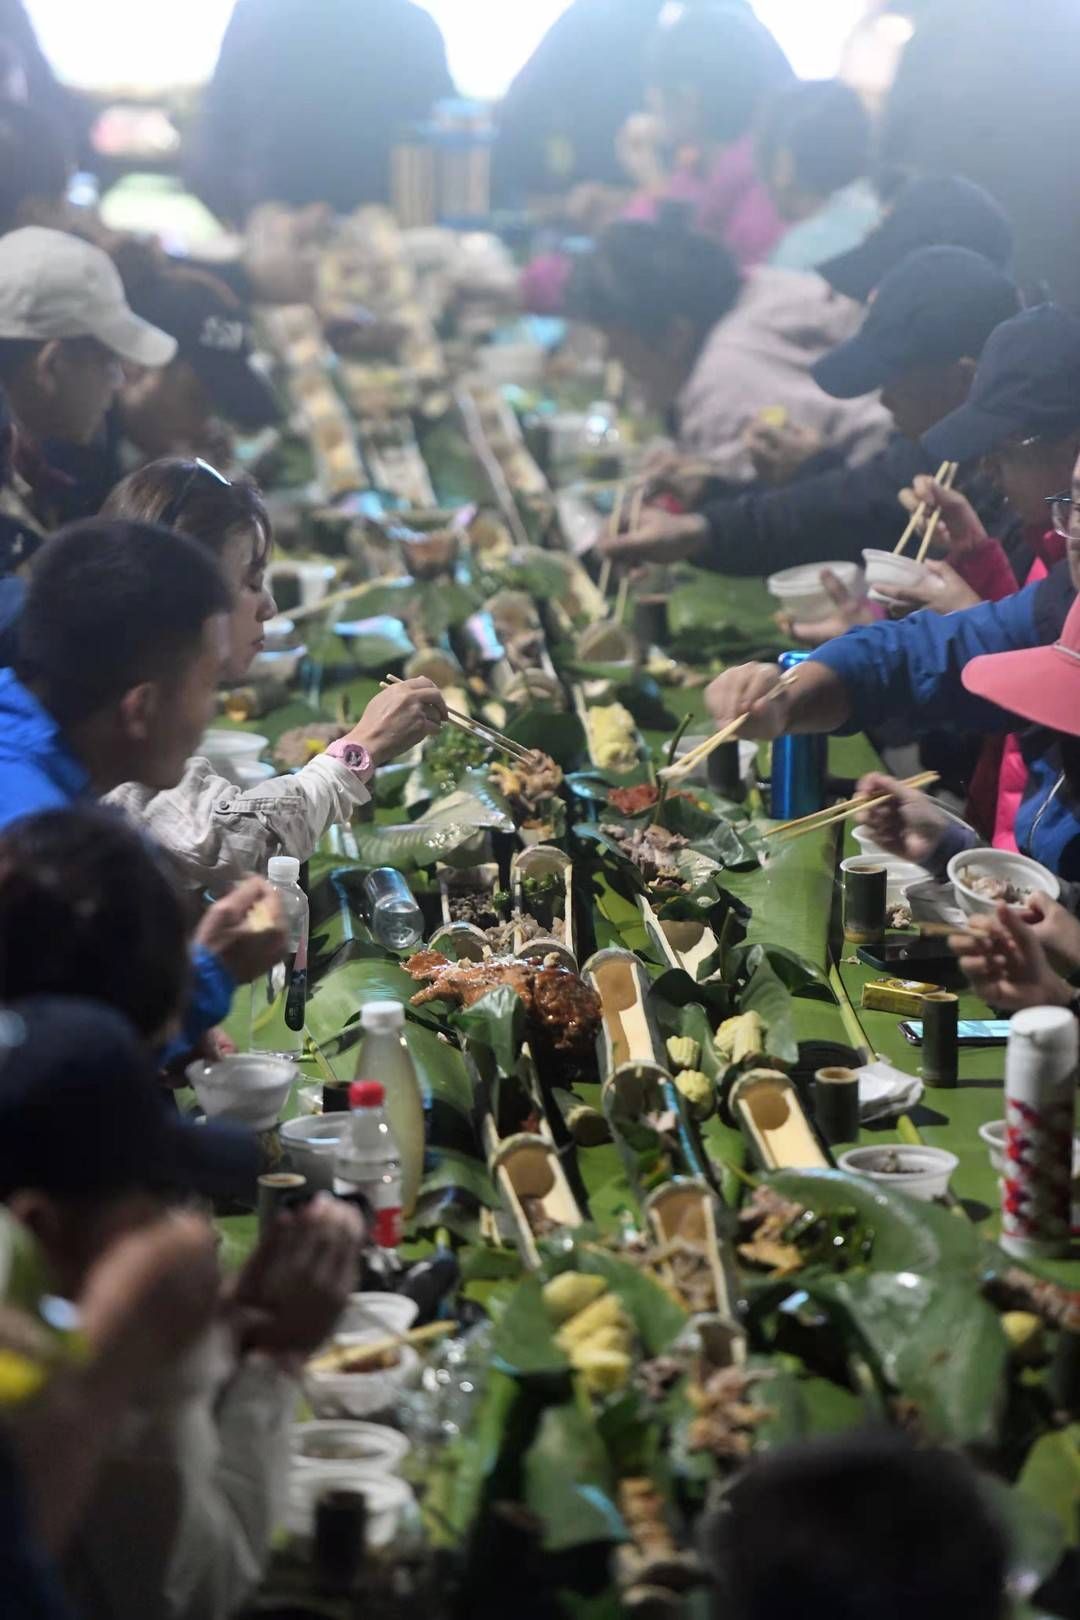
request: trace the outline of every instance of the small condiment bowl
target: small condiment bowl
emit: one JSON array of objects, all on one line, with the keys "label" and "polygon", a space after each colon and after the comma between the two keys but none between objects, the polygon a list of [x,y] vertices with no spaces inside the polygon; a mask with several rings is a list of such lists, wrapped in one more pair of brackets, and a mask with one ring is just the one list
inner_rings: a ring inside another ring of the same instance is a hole
[{"label": "small condiment bowl", "polygon": [[993,915],[1000,902],[973,889],[965,879],[965,873],[984,874],[1003,882],[1011,883],[1021,889],[1040,890],[1056,901],[1060,896],[1060,884],[1056,876],[1038,862],[1015,852],[988,848],[963,851],[952,857],[947,866],[947,875],[953,886],[957,904],[966,916]]},{"label": "small condiment bowl", "polygon": [[863,583],[863,573],[856,563],[849,561],[833,561],[816,564],[801,565],[783,570],[770,576],[766,582],[769,593],[778,600],[783,611],[802,622],[813,623],[829,617],[835,610],[835,605],[820,577],[826,568],[836,575],[851,596],[861,594]]},{"label": "small condiment bowl", "polygon": [[[979,1135],[987,1148],[991,1166],[998,1174],[1003,1174],[1005,1169],[1005,1148],[1007,1128],[1006,1121],[1002,1119],[989,1122],[979,1127]],[[1080,1135],[1073,1135],[1073,1162],[1072,1173],[1074,1178],[1080,1176]]]},{"label": "small condiment bowl", "polygon": [[280,1137],[292,1167],[297,1173],[305,1176],[312,1191],[332,1190],[334,1158],[340,1141],[349,1128],[350,1121],[347,1113],[316,1114],[301,1115],[280,1125]]},{"label": "small condiment bowl", "polygon": [[[943,1149],[920,1145],[883,1145],[854,1148],[841,1155],[839,1162],[841,1169],[859,1175],[920,1201],[928,1201],[945,1196],[950,1180],[959,1163],[957,1156]],[[878,1168],[892,1160],[903,1166],[901,1170]]]},{"label": "small condiment bowl", "polygon": [[186,1075],[206,1116],[242,1124],[255,1132],[270,1130],[276,1122],[298,1072],[296,1067],[289,1061],[257,1053],[250,1054],[238,1053],[208,1064],[200,1060],[187,1065]]},{"label": "small condiment bowl", "polygon": [[326,1467],[356,1468],[369,1473],[395,1474],[410,1449],[409,1441],[401,1432],[388,1426],[359,1421],[324,1419],[295,1425],[290,1432],[290,1445],[295,1468]]},{"label": "small condiment bowl", "polygon": [[899,590],[914,589],[922,582],[926,574],[925,566],[910,556],[874,549],[867,549],[862,552],[865,568],[866,580],[871,593],[877,593],[888,600]]},{"label": "small condiment bowl", "polygon": [[418,1303],[405,1295],[377,1291],[352,1293],[335,1329],[337,1335],[370,1333],[381,1334],[404,1334],[413,1326],[418,1312]]},{"label": "small condiment bowl", "polygon": [[[324,1418],[364,1418],[391,1411],[419,1368],[420,1358],[412,1346],[402,1345],[397,1348],[398,1361],[393,1367],[366,1372],[349,1373],[321,1372],[305,1369],[303,1376],[304,1393],[315,1415]],[[373,1333],[369,1330],[362,1333],[335,1334],[333,1344],[361,1347],[387,1337],[383,1330]]]}]

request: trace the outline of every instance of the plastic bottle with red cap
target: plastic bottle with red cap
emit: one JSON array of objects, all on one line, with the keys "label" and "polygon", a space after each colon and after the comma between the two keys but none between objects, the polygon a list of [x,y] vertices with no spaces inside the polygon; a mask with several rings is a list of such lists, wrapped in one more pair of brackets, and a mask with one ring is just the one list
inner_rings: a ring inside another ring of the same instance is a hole
[{"label": "plastic bottle with red cap", "polygon": [[386,1115],[384,1086],[376,1079],[359,1079],[349,1087],[350,1129],[342,1138],[334,1162],[334,1192],[340,1196],[363,1195],[371,1210],[374,1227],[371,1238],[381,1249],[396,1249],[402,1240],[402,1165],[400,1151]]}]

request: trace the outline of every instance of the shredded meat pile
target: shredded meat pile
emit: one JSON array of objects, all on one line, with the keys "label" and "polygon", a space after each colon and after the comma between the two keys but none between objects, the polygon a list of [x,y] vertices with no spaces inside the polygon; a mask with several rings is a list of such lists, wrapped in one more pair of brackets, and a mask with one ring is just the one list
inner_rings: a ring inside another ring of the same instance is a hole
[{"label": "shredded meat pile", "polygon": [[674,862],[674,856],[689,843],[684,836],[670,832],[665,827],[653,825],[630,829],[613,824],[603,824],[601,830],[617,843],[624,856],[638,868],[647,883],[681,885],[680,874]]},{"label": "shredded meat pile", "polygon": [[542,805],[556,794],[563,781],[563,772],[554,760],[539,750],[529,750],[529,762],[495,763],[490,770],[491,780],[509,801],[516,818],[520,821],[536,818]]},{"label": "shredded meat pile", "polygon": [[589,1053],[602,1017],[599,996],[569,969],[546,962],[538,965],[515,958],[491,958],[479,963],[453,963],[439,952],[428,950],[414,954],[404,965],[413,978],[428,982],[411,1000],[415,1006],[439,999],[448,999],[468,1008],[494,988],[510,986],[525,1002],[526,1016],[535,1031],[541,1032],[554,1051],[579,1057]]},{"label": "shredded meat pile", "polygon": [[763,1375],[748,1371],[739,1365],[709,1371],[702,1383],[690,1384],[688,1397],[696,1413],[689,1430],[688,1445],[690,1452],[707,1451],[721,1460],[741,1460],[749,1456],[752,1449],[754,1429],[770,1415],[769,1408],[754,1403],[750,1392]]}]

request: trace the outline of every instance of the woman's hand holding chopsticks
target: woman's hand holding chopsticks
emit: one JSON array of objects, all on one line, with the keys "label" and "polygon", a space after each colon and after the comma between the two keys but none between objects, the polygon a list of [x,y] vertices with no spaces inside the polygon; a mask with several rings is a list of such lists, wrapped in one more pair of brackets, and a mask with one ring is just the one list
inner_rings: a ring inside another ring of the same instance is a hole
[{"label": "woman's hand holding chopsticks", "polygon": [[925,518],[928,522],[935,512],[940,511],[936,536],[950,553],[973,549],[988,538],[980,519],[971,504],[963,494],[949,487],[944,481],[925,475],[921,475],[913,481],[913,487],[900,492],[899,499],[907,511],[914,513],[921,504],[925,510]]},{"label": "woman's hand holding chopsticks", "polygon": [[970,931],[950,937],[950,946],[956,952],[960,966],[976,994],[996,1010],[1009,1014],[1031,1006],[1070,1006],[1075,993],[1067,982],[1055,972],[1033,928],[1015,908],[1000,904],[994,917],[971,919]]},{"label": "woman's hand holding chopsticks", "polygon": [[870,806],[858,815],[857,822],[867,827],[875,843],[888,852],[920,865],[925,865],[946,830],[948,819],[934,802],[922,791],[906,786],[896,778],[883,773],[868,773],[857,784],[858,796],[883,800]]}]

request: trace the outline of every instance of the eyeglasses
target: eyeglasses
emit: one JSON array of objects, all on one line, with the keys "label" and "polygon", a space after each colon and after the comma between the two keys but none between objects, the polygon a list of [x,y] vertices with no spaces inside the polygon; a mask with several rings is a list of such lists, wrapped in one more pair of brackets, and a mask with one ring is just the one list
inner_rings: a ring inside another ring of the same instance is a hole
[{"label": "eyeglasses", "polygon": [[1066,539],[1071,538],[1071,531],[1074,510],[1079,503],[1074,502],[1071,493],[1066,492],[1046,498],[1046,503],[1049,513],[1052,530]]},{"label": "eyeglasses", "polygon": [[214,480],[220,487],[231,488],[231,481],[210,464],[201,458],[196,458],[191,462],[189,470],[177,493],[162,513],[158,521],[165,527],[175,527],[198,478],[204,474]]}]

